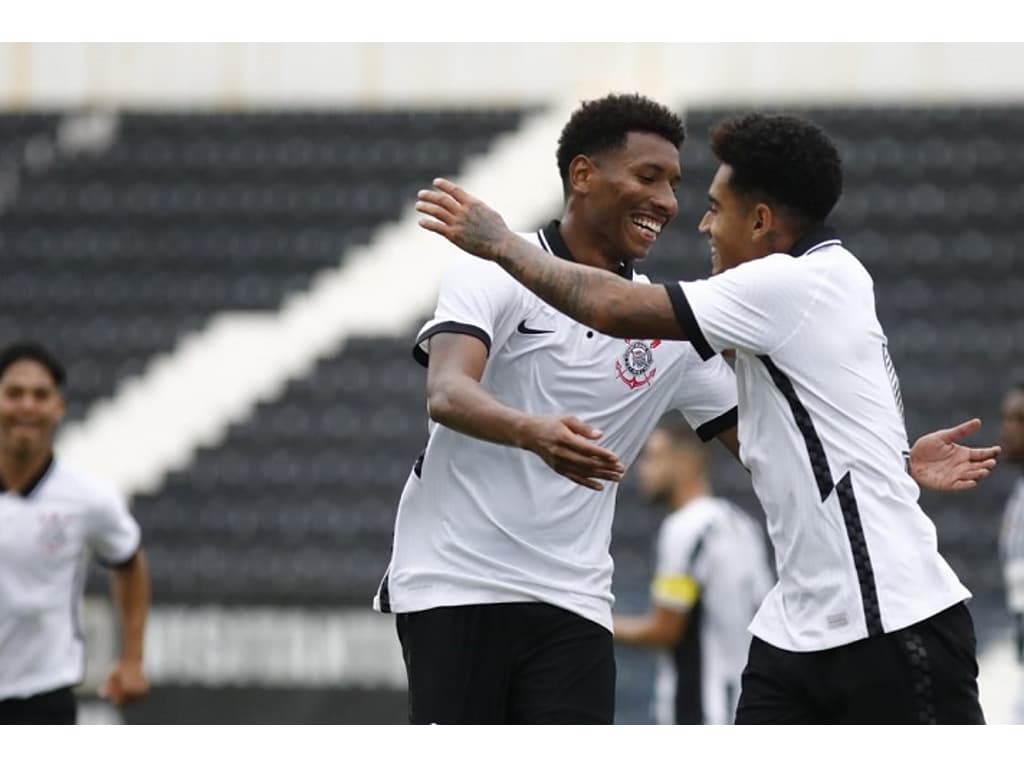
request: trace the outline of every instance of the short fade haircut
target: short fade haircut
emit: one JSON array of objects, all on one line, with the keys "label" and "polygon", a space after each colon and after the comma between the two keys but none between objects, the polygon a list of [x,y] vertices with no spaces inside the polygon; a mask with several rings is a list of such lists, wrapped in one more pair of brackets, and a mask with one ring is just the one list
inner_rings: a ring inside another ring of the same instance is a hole
[{"label": "short fade haircut", "polygon": [[567,190],[569,169],[572,160],[579,155],[594,155],[624,146],[629,132],[651,133],[660,136],[679,148],[685,139],[685,129],[681,118],[664,106],[640,94],[610,94],[597,100],[583,101],[580,107],[572,113],[559,138],[556,156],[563,188]]},{"label": "short fade haircut", "polygon": [[821,127],[810,121],[790,115],[766,115],[759,112],[722,120],[710,129],[711,150],[719,161],[732,167],[731,188],[746,196],[763,196],[809,223],[822,223],[831,212],[842,193],[842,167],[838,150]]},{"label": "short fade haircut", "polygon": [[11,365],[24,360],[29,360],[37,363],[47,370],[57,388],[62,390],[66,381],[66,372],[64,367],[54,354],[42,345],[31,341],[25,341],[10,345],[0,351],[0,378],[4,375]]}]

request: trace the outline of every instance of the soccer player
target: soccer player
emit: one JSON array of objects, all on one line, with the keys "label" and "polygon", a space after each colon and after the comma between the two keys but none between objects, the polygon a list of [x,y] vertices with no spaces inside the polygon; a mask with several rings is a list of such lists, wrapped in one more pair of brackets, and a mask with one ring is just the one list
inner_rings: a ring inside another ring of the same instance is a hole
[{"label": "soccer player", "polygon": [[[409,718],[414,723],[611,723],[614,713],[615,669],[611,610],[612,562],[609,549],[617,481],[663,413],[678,408],[704,441],[717,437],[735,451],[736,394],[734,374],[721,359],[702,361],[690,344],[665,342],[657,337],[613,338],[571,319],[534,297],[496,266],[459,253],[443,281],[435,314],[415,339],[414,357],[428,366],[429,442],[407,481],[398,508],[391,561],[373,605],[395,614],[409,681]],[[560,137],[556,156],[566,198],[562,217],[535,232],[517,235],[568,264],[581,263],[626,280],[649,284],[631,265],[646,256],[662,228],[675,216],[682,122],[666,108],[640,96],[613,96],[586,103],[571,116]]]},{"label": "soccer player", "polygon": [[[1005,507],[1000,536],[1000,551],[1003,568],[1008,607],[1014,619],[1015,641],[1018,660],[1024,666],[1024,476],[1019,476]],[[1001,411],[1001,443],[1006,461],[1020,469],[1024,468],[1024,381],[1013,386],[1005,395]],[[1014,722],[1024,723],[1024,685],[1022,685],[1015,702],[1013,716]]]},{"label": "soccer player", "polygon": [[687,339],[707,361],[727,349],[735,349],[739,405],[740,453],[766,515],[780,577],[755,616],[737,716],[740,723],[983,723],[978,697],[975,634],[965,601],[970,595],[938,552],[935,528],[918,504],[919,485],[940,490],[970,489],[990,472],[999,448],[971,449],[954,442],[978,429],[978,420],[922,437],[909,452],[898,382],[877,317],[871,276],[825,222],[842,191],[841,161],[835,147],[819,126],[791,116],[751,114],[719,123],[711,130],[711,147],[720,163],[709,189],[709,206],[698,229],[710,239],[712,278],[668,285],[631,283],[612,273],[557,259],[510,233],[499,215],[444,178],[418,196],[423,228],[439,233],[466,250],[498,264],[540,298],[589,327],[609,336]]},{"label": "soccer player", "polygon": [[60,362],[44,347],[23,342],[0,350],[0,724],[74,724],[78,714],[73,688],[82,680],[84,669],[83,638],[79,616],[88,550],[112,570],[112,588],[122,632],[121,655],[107,679],[102,694],[118,706],[146,694],[148,687],[142,667],[144,625],[149,603],[149,579],[138,528],[118,492],[53,456],[53,433],[63,417],[65,372]]},{"label": "soccer player", "polygon": [[762,530],[749,515],[728,501],[713,497],[707,473],[708,451],[687,424],[665,418],[648,439],[636,466],[642,494],[672,509],[658,531],[655,577],[651,587],[652,609],[644,616],[614,616],[614,640],[659,650],[654,703],[655,720],[662,724],[732,724],[740,689],[740,678],[751,639],[747,627],[773,580]]}]

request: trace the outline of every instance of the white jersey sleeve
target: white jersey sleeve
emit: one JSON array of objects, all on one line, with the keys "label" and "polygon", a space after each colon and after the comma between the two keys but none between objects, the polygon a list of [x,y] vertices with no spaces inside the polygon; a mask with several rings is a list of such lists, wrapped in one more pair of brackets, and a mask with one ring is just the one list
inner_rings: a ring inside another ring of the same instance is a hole
[{"label": "white jersey sleeve", "polygon": [[707,279],[668,285],[667,289],[678,321],[699,354],[706,360],[725,349],[743,350],[753,355],[770,354],[785,343],[801,326],[815,302],[817,291],[812,282],[816,279],[812,270],[802,269],[799,260],[785,254],[773,254],[743,264]]},{"label": "white jersey sleeve", "polygon": [[428,341],[434,334],[450,332],[471,335],[485,344],[489,355],[492,347],[500,347],[514,330],[513,320],[520,293],[515,282],[497,265],[460,252],[455,257],[442,279],[435,314],[418,333],[413,351],[416,360],[426,367],[429,359]]},{"label": "white jersey sleeve", "polygon": [[108,566],[115,566],[128,562],[135,554],[141,545],[141,532],[137,523],[131,515],[123,497],[113,488],[103,486],[97,488],[88,514],[88,544],[99,561]]},{"label": "white jersey sleeve", "polygon": [[697,602],[704,579],[703,537],[705,526],[692,524],[694,520],[678,515],[672,515],[663,522],[658,534],[656,573],[651,587],[652,599],[656,605],[685,611]]},{"label": "white jersey sleeve", "polygon": [[737,426],[737,389],[735,375],[727,362],[720,356],[702,361],[697,354],[688,351],[687,363],[680,377],[671,405],[680,411],[686,420],[702,440],[709,441],[725,430]]}]

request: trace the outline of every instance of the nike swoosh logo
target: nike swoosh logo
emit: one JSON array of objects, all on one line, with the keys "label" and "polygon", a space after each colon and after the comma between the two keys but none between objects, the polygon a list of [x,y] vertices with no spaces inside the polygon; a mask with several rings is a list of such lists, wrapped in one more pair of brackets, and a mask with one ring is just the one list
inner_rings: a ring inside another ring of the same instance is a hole
[{"label": "nike swoosh logo", "polygon": [[554,333],[553,329],[548,330],[542,329],[536,329],[527,327],[525,319],[517,326],[517,331],[524,334],[541,334]]}]

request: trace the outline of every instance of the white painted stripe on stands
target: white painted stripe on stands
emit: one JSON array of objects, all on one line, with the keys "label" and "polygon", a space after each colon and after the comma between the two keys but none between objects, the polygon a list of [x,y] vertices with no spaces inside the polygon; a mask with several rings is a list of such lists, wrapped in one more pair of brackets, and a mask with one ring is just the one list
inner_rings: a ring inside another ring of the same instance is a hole
[{"label": "white painted stripe on stands", "polygon": [[[214,316],[203,330],[181,340],[171,353],[154,359],[140,376],[122,383],[111,399],[95,404],[82,421],[64,428],[56,448],[62,456],[113,481],[126,495],[157,490],[169,472],[186,467],[199,447],[218,444],[232,424],[246,420],[258,403],[278,397],[289,381],[307,374],[321,357],[334,354],[351,335],[390,335],[411,333],[410,325],[432,310],[441,276],[453,253],[452,247],[437,236],[420,229],[411,199],[406,214],[399,223],[381,228],[370,244],[348,254],[341,266],[317,275],[309,290],[287,299],[279,311],[256,313],[224,313]],[[554,155],[558,134],[572,105],[562,105],[526,119],[518,131],[498,139],[489,153],[470,162],[456,181],[500,210],[513,229],[530,229],[560,207],[561,191]]]}]

